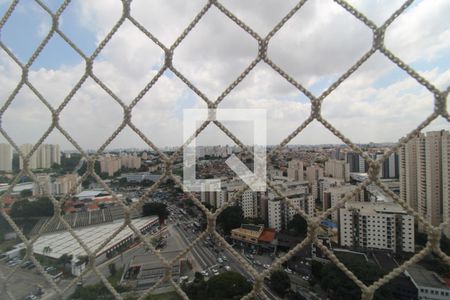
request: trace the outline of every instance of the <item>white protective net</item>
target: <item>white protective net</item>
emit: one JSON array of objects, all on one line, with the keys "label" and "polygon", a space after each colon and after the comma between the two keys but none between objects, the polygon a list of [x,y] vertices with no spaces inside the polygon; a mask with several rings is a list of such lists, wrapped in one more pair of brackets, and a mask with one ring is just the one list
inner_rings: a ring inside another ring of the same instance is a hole
[{"label": "white protective net", "polygon": [[[173,260],[168,261],[156,251],[153,251],[166,268],[166,273],[156,284],[141,295],[142,299],[159,287],[163,282],[169,281],[183,299],[189,298],[171,276],[171,266],[188,253],[195,245],[209,234],[213,234],[255,279],[253,290],[243,298],[248,299],[256,296],[265,298],[263,279],[272,271],[291,258],[302,248],[312,243],[316,244],[329,258],[340,269],[361,289],[362,299],[371,299],[378,288],[400,274],[409,266],[419,261],[426,255],[433,252],[449,265],[450,259],[440,248],[440,238],[443,227],[449,225],[444,223],[437,227],[432,226],[382,183],[378,177],[380,167],[384,160],[406,143],[434,120],[440,116],[450,121],[446,105],[450,87],[440,90],[410,67],[387,48],[384,43],[385,30],[415,1],[405,1],[380,27],[345,1],[334,1],[370,29],[373,35],[373,46],[353,65],[321,94],[317,97],[271,60],[267,53],[268,45],[276,33],[298,12],[307,1],[301,1],[290,10],[266,36],[261,36],[218,1],[212,0],[207,2],[172,45],[165,45],[133,17],[130,8],[132,0],[122,0],[123,7],[121,16],[89,57],[59,28],[59,20],[61,15],[71,2],[67,0],[54,12],[41,1],[36,2],[52,18],[52,25],[47,35],[35,50],[26,64],[21,63],[14,53],[0,40],[0,46],[22,71],[21,79],[0,110],[0,119],[22,89],[28,87],[51,112],[52,117],[51,125],[27,155],[23,154],[15,142],[1,126],[0,131],[5,138],[24,159],[24,166],[9,189],[1,198],[1,213],[26,246],[26,256],[33,261],[39,271],[49,283],[60,298],[68,297],[67,292],[76,285],[78,277],[62,290],[46,272],[33,254],[33,243],[39,238],[39,234],[30,239],[25,236],[4,209],[3,201],[17,183],[22,175],[27,175],[37,182],[36,176],[30,169],[28,164],[31,156],[54,129],[61,132],[80,153],[88,163],[87,171],[80,179],[78,183],[91,176],[116,198],[116,195],[94,170],[95,160],[118,135],[127,126],[137,133],[141,139],[157,153],[166,166],[165,173],[141,198],[140,202],[130,206],[123,205],[126,215],[123,225],[95,250],[90,249],[76,234],[69,223],[62,217],[60,203],[53,196],[48,195],[54,205],[54,218],[58,219],[83,248],[89,257],[88,268],[84,270],[82,276],[93,271],[117,299],[124,298],[114,288],[95,264],[96,254],[122,230],[128,226],[149,248],[155,250],[152,245],[131,222],[130,213],[142,203],[147,196],[151,195],[166,178],[171,178],[177,186],[182,187],[182,182],[172,174],[173,163],[182,154],[183,150],[205,127],[212,122],[216,125],[239,146],[247,152],[245,145],[222,124],[218,121],[205,121],[192,137],[188,140],[171,156],[164,153],[131,122],[132,110],[161,77],[165,71],[169,70],[182,81],[212,109],[218,108],[221,102],[249,73],[257,64],[266,64],[279,74],[308,98],[311,103],[311,111],[309,117],[302,123],[274,149],[269,154],[268,160],[287,144],[314,120],[324,125],[327,129],[344,142],[355,152],[362,156],[369,166],[368,179],[363,182],[350,194],[341,199],[337,205],[315,217],[309,216],[291,202],[272,182],[267,181],[268,186],[308,221],[308,237],[282,257],[276,259],[270,268],[261,273],[257,271],[230,246],[215,230],[217,216],[227,207],[236,202],[245,190],[235,194],[234,199],[212,213],[191,193],[186,193],[208,218],[208,228]],[[381,157],[375,161],[321,116],[321,104],[332,92],[373,55],[378,52],[382,54],[429,91],[434,97],[434,112]],[[363,283],[326,247],[316,238],[320,222],[371,183],[375,184],[412,215],[423,225],[428,236],[428,242],[425,248],[401,265],[369,286]],[[259,46],[257,55],[239,76],[215,99],[210,99],[179,71],[172,64],[173,55],[177,48],[212,7],[216,7],[230,20],[256,40]],[[136,96],[128,106],[103,82],[93,73],[93,62],[126,20],[131,23],[164,51],[166,60],[156,75]],[[59,123],[59,115],[88,78],[92,79],[123,108],[123,122],[103,144],[94,155],[88,155]],[[83,75],[58,107],[53,107],[49,102],[33,85],[28,78],[29,69],[55,34],[59,36],[84,59],[86,65]],[[0,274],[1,285],[4,292],[0,298],[5,299],[15,299],[8,287],[15,270],[7,274]],[[0,22],[0,33],[20,1],[16,0],[11,4]]]}]

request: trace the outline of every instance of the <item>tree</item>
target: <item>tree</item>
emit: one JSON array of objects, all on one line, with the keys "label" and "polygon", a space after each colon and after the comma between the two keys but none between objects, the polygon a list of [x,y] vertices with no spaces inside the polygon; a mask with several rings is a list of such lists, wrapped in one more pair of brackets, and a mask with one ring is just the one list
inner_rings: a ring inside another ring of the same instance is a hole
[{"label": "tree", "polygon": [[78,260],[76,264],[79,266],[80,265],[82,265],[88,263],[89,259],[90,258],[86,255],[81,255],[77,256],[77,258]]},{"label": "tree", "polygon": [[0,183],[10,183],[11,180],[7,177],[2,175],[0,175]]},{"label": "tree", "polygon": [[286,299],[289,300],[307,300],[307,298],[303,296],[303,295],[298,292],[295,292],[291,290],[289,290],[286,295]]},{"label": "tree", "polygon": [[53,215],[54,208],[52,203],[48,197],[42,197],[35,201],[29,201],[25,199],[14,202],[11,208],[11,216],[14,218],[19,218],[40,217],[47,217]]},{"label": "tree", "polygon": [[12,168],[14,173],[18,172],[20,169],[20,161],[19,154],[17,153],[13,153],[12,164]]},{"label": "tree", "polygon": [[419,232],[416,227],[415,232],[415,244],[423,246],[425,246],[428,240],[427,234],[425,233]]},{"label": "tree", "polygon": [[252,285],[248,282],[246,278],[239,273],[229,271],[231,272],[225,272],[213,277],[208,280],[206,289],[207,297],[206,299],[239,299],[243,296],[249,293],[252,289]]},{"label": "tree", "polygon": [[192,199],[189,198],[185,200],[184,201],[183,203],[187,206],[193,206],[195,205]]},{"label": "tree", "polygon": [[218,217],[217,220],[217,224],[222,227],[223,231],[224,229],[225,234],[229,234],[232,229],[240,227],[244,219],[243,214],[243,212],[240,206],[231,206],[226,208]]},{"label": "tree", "polygon": [[446,236],[443,234],[442,233],[440,244],[441,249],[446,255],[450,255],[450,239]]},{"label": "tree", "polygon": [[[361,289],[333,263],[329,263],[324,265],[321,271],[320,278],[320,284],[323,289],[327,291],[330,298],[333,299],[361,299]],[[354,273],[356,277],[360,279],[365,284],[369,286],[376,280],[383,276],[384,272],[375,264],[361,260],[352,260],[342,257],[339,259],[345,264],[348,269]],[[387,283],[378,289],[374,295],[374,300],[388,299],[392,299],[392,287],[391,283]]]},{"label": "tree", "polygon": [[283,297],[290,288],[290,279],[288,275],[285,271],[281,270],[277,270],[273,272],[272,272],[270,276],[270,287],[277,293]]},{"label": "tree", "polygon": [[152,181],[147,179],[143,179],[145,180],[142,180],[141,185],[144,187],[150,187],[155,183]]},{"label": "tree", "polygon": [[117,271],[115,263],[110,263],[109,265],[108,263],[108,268],[111,276],[115,276],[117,272]]},{"label": "tree", "polygon": [[164,220],[169,216],[169,212],[167,209],[167,205],[162,203],[154,202],[150,203],[145,203],[142,208],[143,217],[144,216],[149,216],[154,215],[158,216],[160,225],[164,225]]},{"label": "tree", "polygon": [[295,235],[299,235],[303,236],[306,235],[308,226],[306,220],[300,215],[299,214],[295,214],[293,217],[293,219],[289,222],[287,227],[290,233]]},{"label": "tree", "polygon": [[22,190],[20,193],[20,197],[23,198],[27,198],[32,196],[32,190],[30,189],[25,189],[27,190]]},{"label": "tree", "polygon": [[58,258],[57,263],[63,265],[63,269],[65,270],[66,269],[66,265],[71,263],[72,261],[73,256],[66,253],[62,255]]},{"label": "tree", "polygon": [[190,299],[196,300],[213,299],[239,299],[250,292],[253,286],[240,274],[236,272],[225,272],[215,276],[214,276],[205,282],[204,278],[200,273],[196,273],[194,281],[189,284],[184,284],[182,287]]},{"label": "tree", "polygon": [[322,275],[323,264],[315,260],[312,260],[311,265],[311,273],[312,275],[315,279],[320,280]]},{"label": "tree", "polygon": [[207,299],[206,296],[206,287],[207,283],[205,282],[204,277],[201,273],[197,272],[196,272],[194,276],[194,279],[192,283],[188,284],[187,283],[183,283],[182,288],[185,292],[188,295],[189,299]]}]

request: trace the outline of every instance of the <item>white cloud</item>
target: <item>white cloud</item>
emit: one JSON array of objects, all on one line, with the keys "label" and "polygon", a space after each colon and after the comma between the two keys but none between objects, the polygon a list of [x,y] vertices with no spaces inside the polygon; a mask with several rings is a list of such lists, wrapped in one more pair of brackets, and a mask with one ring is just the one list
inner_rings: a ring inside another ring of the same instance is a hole
[{"label": "white cloud", "polygon": [[410,63],[421,59],[430,60],[439,55],[448,54],[450,45],[450,28],[448,25],[448,11],[450,11],[450,2],[443,0],[438,0],[434,1],[422,1],[408,10],[395,21],[387,31],[386,36],[386,44],[393,52],[398,54],[401,58]]},{"label": "white cloud", "polygon": [[[340,130],[355,142],[394,141],[418,125],[433,109],[432,95],[406,75],[400,76],[395,71],[397,67],[378,53],[326,99],[323,106],[323,114]],[[338,77],[371,47],[372,34],[365,26],[332,1],[310,1],[274,37],[269,46],[269,56],[296,79],[317,92],[326,88],[325,83]],[[201,90],[214,101],[257,55],[257,43],[253,38],[213,7],[174,52],[174,65]],[[264,63],[260,63],[221,103],[221,107],[252,108],[266,108],[268,112],[268,143],[279,143],[308,117],[310,109],[309,100],[278,74]],[[164,59],[162,51],[127,21],[101,53],[94,66],[94,73],[128,104],[156,73]],[[171,73],[167,71],[133,110],[133,122],[153,141],[160,146],[180,144],[182,140],[181,109],[187,107],[205,107],[205,103]],[[387,36],[389,47],[410,63],[421,59],[436,60],[448,53],[450,46],[446,24],[448,1],[423,1],[409,9],[406,16],[394,23]],[[122,108],[91,80],[87,81],[61,115],[61,123],[84,148],[94,148],[102,144],[122,120]],[[132,15],[168,47],[172,44],[206,2],[200,1],[135,1],[132,5]],[[45,106],[42,112],[34,112],[35,99],[24,92],[17,97],[19,101],[4,115],[2,123],[21,144],[42,133],[49,122]],[[222,3],[263,36],[295,5],[295,1],[223,1]],[[30,72],[30,80],[56,108],[84,72],[84,63],[74,66],[55,69],[43,68]],[[91,30],[99,42],[120,17],[121,5],[103,1],[80,1],[77,5],[82,26]],[[0,96],[5,100],[20,78],[20,72],[3,53],[0,57]],[[380,24],[398,7],[397,2],[383,1],[353,1],[355,5]],[[305,144],[334,142],[338,141],[318,124],[312,124],[294,141]],[[450,70],[430,64],[423,74],[442,89],[450,83]],[[136,136],[128,130],[111,143],[115,147],[143,145]],[[432,128],[444,127],[449,124],[438,120]],[[60,137],[54,138],[66,148],[71,146]],[[244,131],[235,133],[245,136]]]}]

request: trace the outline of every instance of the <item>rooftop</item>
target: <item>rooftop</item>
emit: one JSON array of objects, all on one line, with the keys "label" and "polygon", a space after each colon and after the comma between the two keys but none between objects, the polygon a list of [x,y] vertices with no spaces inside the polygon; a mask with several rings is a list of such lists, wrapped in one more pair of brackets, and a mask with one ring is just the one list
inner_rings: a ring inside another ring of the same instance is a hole
[{"label": "rooftop", "polygon": [[275,235],[276,235],[275,229],[273,229],[267,228],[269,229],[264,229],[259,238],[257,239],[260,241],[269,243],[273,241],[275,239]]},{"label": "rooftop", "polygon": [[242,224],[241,227],[243,229],[254,231],[258,231],[259,232],[262,228],[263,230],[263,225],[246,224]]},{"label": "rooftop", "polygon": [[408,275],[416,285],[421,286],[432,288],[449,289],[445,281],[441,278],[435,273],[426,269],[419,265],[416,264],[411,267],[407,268],[405,272],[408,273],[405,275]]},{"label": "rooftop", "polygon": [[91,198],[99,196],[105,196],[110,194],[104,190],[85,190],[74,196],[77,198],[82,199]]},{"label": "rooftop", "polygon": [[[62,231],[60,232],[54,233],[41,236],[35,243],[33,248],[35,253],[43,255],[57,259],[64,254],[74,255],[72,256],[74,257],[87,255],[85,251],[74,237],[67,231]],[[124,221],[120,220],[111,223],[74,229],[75,234],[82,240],[91,251],[94,251],[104,242],[117,230],[123,225]],[[129,227],[126,227],[116,235],[99,253],[107,249],[113,245],[134,234]],[[139,229],[158,219],[154,217],[148,217],[132,220],[132,224]]]},{"label": "rooftop", "polygon": [[387,213],[401,213],[406,214],[405,210],[398,204],[397,203],[389,202],[376,202],[372,203],[368,202],[349,201],[345,203],[345,208],[348,209],[358,209],[362,211],[368,212]]}]

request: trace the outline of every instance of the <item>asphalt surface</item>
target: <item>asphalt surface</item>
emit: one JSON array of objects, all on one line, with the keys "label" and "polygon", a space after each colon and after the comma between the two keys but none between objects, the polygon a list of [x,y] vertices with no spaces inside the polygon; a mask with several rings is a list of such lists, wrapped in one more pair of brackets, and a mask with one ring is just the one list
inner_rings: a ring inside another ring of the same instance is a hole
[{"label": "asphalt surface", "polygon": [[[218,267],[218,260],[217,262],[218,253],[213,250],[212,247],[206,247],[201,240],[193,248],[191,252],[198,264],[197,267],[197,271],[206,270],[211,274],[211,269],[214,268],[221,272],[225,270]],[[192,228],[187,226],[193,222],[190,220],[183,218],[175,227],[180,234],[181,237],[186,246],[198,237],[199,234],[192,232]],[[225,251],[220,251],[220,257],[224,256],[228,259],[221,264],[230,266],[231,270],[238,272],[247,278],[253,277],[244,269],[239,261],[234,258],[234,256],[225,249],[222,249]],[[263,291],[266,297],[270,299],[281,299],[277,296],[264,285]]]},{"label": "asphalt surface", "polygon": [[[212,276],[212,269],[216,269],[219,273],[225,271],[224,266],[229,266],[231,270],[241,274],[248,279],[252,279],[252,277],[237,259],[227,249],[216,246],[205,246],[204,240],[200,240],[187,255],[189,259],[193,262],[193,272],[189,276],[189,280],[193,280],[193,273],[197,271],[200,272],[205,270]],[[200,232],[194,229],[193,224],[195,220],[187,216],[178,215],[172,215],[167,222],[167,227],[164,235],[168,235],[167,241],[167,245],[162,251],[184,250],[189,244],[199,236]],[[38,275],[31,271],[18,270],[11,280],[13,295],[18,299],[24,299],[38,283],[45,289],[45,294],[41,299],[49,300],[57,298],[56,292],[51,289],[49,284],[45,280],[42,275]],[[98,270],[103,273],[106,277],[110,276],[108,265],[114,262],[117,270],[125,268],[134,256],[146,253],[145,248],[140,244],[97,266]],[[301,290],[306,297],[311,298],[316,298],[307,290],[307,282],[301,280],[298,276],[290,275],[292,284],[296,289]],[[100,278],[94,273],[90,272],[83,276],[83,285],[92,285],[100,282]],[[67,289],[64,294],[69,295],[75,291],[76,285],[69,288],[68,287],[73,278],[68,280],[61,280],[57,285],[63,290]],[[279,299],[265,284],[263,290],[264,295],[258,298]],[[259,272],[263,271],[265,267],[256,265],[242,253],[242,257]],[[261,257],[256,258],[263,263],[270,264],[272,259],[267,256]],[[5,264],[0,263],[0,270],[3,274],[7,274],[9,269]],[[226,260],[219,264],[218,259],[219,253],[221,258],[226,257]],[[33,281],[33,287],[28,283]],[[241,254],[241,251],[237,250],[235,251]],[[217,252],[213,250],[216,248]]]},{"label": "asphalt surface", "polygon": [[[9,292],[17,299],[23,299],[31,293],[35,288],[39,286],[45,290],[51,287],[49,283],[35,268],[31,270],[23,269],[19,267],[13,275],[9,279],[7,282],[7,287]],[[12,273],[14,268],[9,268],[3,260],[0,264],[0,271],[3,276],[8,276]],[[0,299],[9,299],[9,298],[0,286]]]}]

